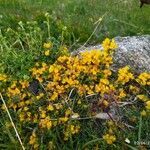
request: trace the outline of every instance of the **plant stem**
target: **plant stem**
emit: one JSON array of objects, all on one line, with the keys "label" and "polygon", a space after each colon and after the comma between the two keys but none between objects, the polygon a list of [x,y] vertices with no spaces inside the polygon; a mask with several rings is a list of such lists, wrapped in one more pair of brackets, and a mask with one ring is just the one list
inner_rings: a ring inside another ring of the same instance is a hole
[{"label": "plant stem", "polygon": [[0,97],[3,103],[5,108],[10,120],[13,127],[16,133],[16,135],[22,148],[22,150],[25,150],[25,147],[24,147],[20,137],[14,123],[8,109],[4,99],[3,98],[2,94],[0,92]]}]

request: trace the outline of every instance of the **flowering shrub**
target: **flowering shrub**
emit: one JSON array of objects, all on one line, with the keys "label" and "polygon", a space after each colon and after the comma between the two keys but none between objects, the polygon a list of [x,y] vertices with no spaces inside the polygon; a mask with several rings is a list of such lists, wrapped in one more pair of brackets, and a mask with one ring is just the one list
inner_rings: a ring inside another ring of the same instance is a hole
[{"label": "flowering shrub", "polygon": [[[56,146],[54,140],[60,140],[67,141],[81,134],[84,129],[81,120],[85,118],[94,118],[99,113],[106,113],[110,116],[110,120],[107,125],[108,131],[102,135],[98,135],[101,137],[109,144],[113,144],[117,138],[116,132],[118,127],[119,121],[114,119],[108,112],[115,103],[118,107],[122,102],[127,102],[131,95],[142,101],[141,115],[146,116],[150,111],[150,100],[149,95],[145,95],[145,89],[148,89],[150,84],[150,73],[142,73],[138,76],[134,75],[128,65],[119,69],[117,74],[110,69],[113,62],[113,57],[112,57],[114,50],[117,46],[114,40],[106,39],[102,42],[103,50],[97,50],[85,51],[76,56],[71,55],[66,47],[62,46],[60,49],[60,54],[54,63],[44,62],[36,62],[34,67],[30,69],[31,78],[27,80],[17,80],[13,81],[12,78],[4,74],[0,74],[1,88],[2,94],[7,103],[7,106],[12,113],[19,121],[20,125],[23,130],[21,134],[29,133],[27,142],[28,147],[32,147],[34,149],[39,149],[41,140],[44,136],[44,143],[48,149],[50,147],[54,150]],[[43,56],[49,58],[51,55],[53,45],[50,41],[49,43],[44,43],[44,49]],[[1,109],[5,111],[4,105],[1,103]],[[90,97],[95,100],[90,101],[87,97]],[[97,97],[93,98],[93,95]],[[56,137],[53,137],[55,133]]]}]

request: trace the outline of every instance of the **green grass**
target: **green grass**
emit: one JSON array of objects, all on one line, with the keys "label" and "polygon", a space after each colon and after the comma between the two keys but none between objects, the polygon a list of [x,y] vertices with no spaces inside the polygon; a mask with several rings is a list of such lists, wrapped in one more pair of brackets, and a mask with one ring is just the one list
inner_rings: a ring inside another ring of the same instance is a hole
[{"label": "green grass", "polygon": [[23,20],[39,20],[42,25],[43,15],[47,10],[51,14],[52,18],[52,22],[56,24],[51,30],[51,34],[57,37],[58,35],[55,28],[57,27],[60,31],[65,25],[67,27],[69,32],[66,36],[66,40],[67,44],[70,40],[70,43],[75,42],[77,39],[81,43],[85,42],[91,34],[96,26],[95,22],[101,17],[105,14],[102,22],[93,36],[89,43],[96,43],[103,40],[105,37],[109,37],[133,35],[149,34],[150,32],[149,25],[150,27],[150,16],[149,18],[150,11],[149,6],[144,6],[141,10],[139,7],[139,0],[132,0],[128,1],[122,0],[123,1],[115,0],[77,0],[79,1],[73,0],[69,1],[69,0],[37,0],[38,1],[30,0],[21,0],[19,1],[15,0],[9,1],[11,0],[0,0],[0,14],[2,18],[0,22],[1,27],[15,27],[18,21]]},{"label": "green grass", "polygon": [[[33,61],[36,61],[40,55],[42,48],[42,43],[47,40],[48,35],[51,35],[55,41],[61,41],[62,44],[67,44],[68,48],[72,50],[75,50],[88,40],[87,39],[92,35],[86,44],[87,45],[100,43],[103,39],[107,37],[111,38],[117,36],[125,36],[136,35],[149,34],[150,32],[149,25],[150,27],[150,16],[149,18],[150,11],[149,6],[144,5],[142,9],[139,8],[139,0],[132,0],[127,3],[126,1],[112,0],[70,0],[48,0],[19,0],[0,0],[0,23],[1,35],[0,39],[1,45],[1,56],[0,63],[5,67],[0,67],[0,72],[6,71],[5,72],[13,73],[14,71],[17,76],[23,76],[23,74],[27,73],[28,68],[33,65]],[[21,20],[24,23],[30,21],[37,21],[37,25],[32,25],[32,29],[29,29],[31,25],[26,25],[25,30],[29,30],[24,32],[18,24]],[[49,23],[48,23],[50,28],[48,29],[45,23],[46,18],[45,17],[45,12],[49,12],[50,16]],[[10,37],[7,36],[7,28],[14,30]],[[103,17],[101,22],[97,21]],[[41,31],[36,30],[40,27]],[[95,33],[93,32],[96,27]],[[33,33],[35,29],[36,33]],[[3,45],[5,42],[5,46]]]},{"label": "green grass", "polygon": [[[0,74],[5,73],[9,75],[14,79],[29,79],[30,77],[29,69],[33,67],[36,62],[48,62],[53,63],[60,54],[58,49],[62,46],[66,45],[71,50],[75,50],[84,43],[85,43],[92,33],[93,35],[87,43],[87,45],[100,43],[103,39],[107,37],[111,38],[117,36],[126,36],[150,34],[150,11],[149,6],[144,5],[142,9],[139,8],[139,0],[131,0],[126,2],[126,0],[52,0],[0,0]],[[78,137],[70,140],[67,144],[59,138],[60,139],[53,142],[57,145],[56,149],[62,149],[66,150],[73,149],[94,149],[98,143],[99,148],[103,150],[108,149],[116,150],[134,148],[139,149],[141,148],[134,144],[134,141],[145,140],[146,142],[150,142],[150,128],[149,124],[150,120],[149,116],[145,118],[140,118],[140,114],[141,108],[137,107],[131,108],[129,112],[127,111],[129,118],[136,117],[136,121],[134,130],[126,129],[125,132],[118,130],[117,136],[120,138],[114,145],[108,145],[100,138],[104,131],[105,122],[97,120],[89,120],[82,123],[84,129]],[[9,121],[9,119],[5,112],[0,110],[0,149],[4,149],[11,150],[20,149],[20,145],[16,137],[14,130],[6,125]],[[43,43],[47,41],[52,41],[54,45],[52,55],[49,59],[43,56],[44,49],[43,48]],[[15,114],[12,113],[14,121],[16,122],[17,128],[22,135],[24,135],[22,127],[16,120]],[[46,140],[47,134],[41,140],[41,150],[46,150],[43,139]],[[124,141],[125,138],[130,138],[131,143],[127,145]],[[50,13],[50,18],[44,16],[46,12]],[[23,143],[26,143],[28,134],[24,138]],[[103,17],[103,19],[98,26],[99,19]],[[94,28],[98,29],[93,34]],[[147,150],[150,146],[150,145],[147,145]],[[59,142],[62,142],[60,147]],[[0,105],[2,103],[0,98]]]}]

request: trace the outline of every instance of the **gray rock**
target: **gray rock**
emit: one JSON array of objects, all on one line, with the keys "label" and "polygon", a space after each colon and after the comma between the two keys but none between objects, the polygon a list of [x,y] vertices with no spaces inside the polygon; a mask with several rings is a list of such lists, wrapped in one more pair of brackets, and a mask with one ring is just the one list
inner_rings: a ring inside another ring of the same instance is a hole
[{"label": "gray rock", "polygon": [[[133,70],[133,71],[138,73],[146,71],[146,72],[150,72],[150,35],[145,35],[143,36],[135,36],[129,37],[131,36],[125,37],[116,37],[115,40],[118,45],[118,47],[115,52],[114,55],[114,63],[112,66],[113,69],[117,71],[119,69],[117,68],[123,67],[127,65],[129,65]],[[79,53],[81,51],[96,49],[98,50],[103,48],[102,47],[101,45],[97,45],[95,46],[83,47],[80,49],[78,49],[77,53]]]}]

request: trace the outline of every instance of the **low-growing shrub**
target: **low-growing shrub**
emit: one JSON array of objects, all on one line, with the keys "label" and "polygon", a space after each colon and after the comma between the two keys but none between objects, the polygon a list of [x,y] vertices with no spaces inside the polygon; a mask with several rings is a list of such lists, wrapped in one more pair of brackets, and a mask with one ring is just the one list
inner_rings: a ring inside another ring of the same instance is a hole
[{"label": "low-growing shrub", "polygon": [[[0,74],[0,82],[1,80],[0,88],[3,100],[4,99],[21,136],[22,141],[24,141],[24,146],[28,149],[65,149],[64,146],[68,143],[72,143],[72,148],[76,148],[81,149],[82,147],[86,147],[85,143],[89,141],[89,133],[87,139],[85,140],[88,124],[91,131],[91,133],[97,133],[97,137],[100,142],[105,140],[108,145],[114,144],[112,145],[118,144],[117,141],[122,141],[126,136],[123,130],[128,128],[127,123],[124,123],[122,118],[127,117],[128,119],[133,118],[132,113],[128,112],[135,112],[137,116],[148,116],[150,112],[150,100],[148,91],[150,87],[150,73],[146,72],[136,75],[128,65],[119,69],[118,72],[114,72],[111,67],[113,63],[113,53],[117,46],[114,40],[106,39],[102,42],[103,50],[97,50],[85,51],[74,57],[68,50],[66,46],[60,46],[58,51],[59,55],[51,62],[53,51],[53,43],[51,42],[44,43],[41,58],[35,64],[29,71],[29,78],[22,80],[14,80],[12,75]],[[0,101],[1,114],[6,116],[4,104]],[[106,121],[101,121],[97,128],[93,120],[96,120],[96,124],[101,119],[106,119]],[[78,144],[79,140],[84,141],[81,145]],[[9,124],[9,129],[13,130],[12,126]],[[133,124],[138,125],[133,120]],[[124,135],[121,137],[118,135]]]}]

